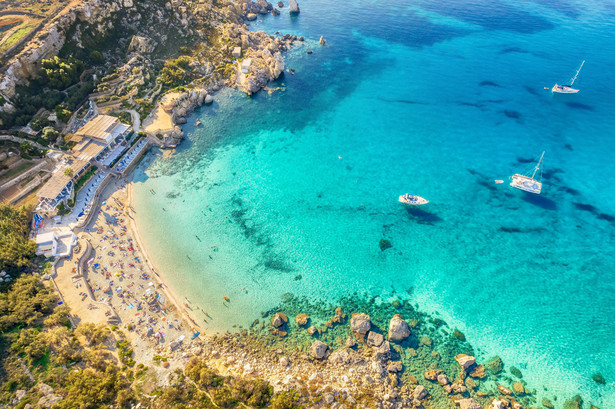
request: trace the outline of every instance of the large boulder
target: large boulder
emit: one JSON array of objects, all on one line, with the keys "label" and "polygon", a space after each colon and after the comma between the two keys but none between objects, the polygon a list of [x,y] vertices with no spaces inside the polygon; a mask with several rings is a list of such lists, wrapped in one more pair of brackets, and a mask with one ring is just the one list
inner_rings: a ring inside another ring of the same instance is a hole
[{"label": "large boulder", "polygon": [[372,346],[377,347],[379,347],[384,342],[384,338],[383,335],[377,333],[372,331],[370,331],[367,338],[367,343]]},{"label": "large boulder", "polygon": [[443,386],[448,384],[449,382],[449,380],[445,373],[443,373],[437,376],[437,382],[441,385]]},{"label": "large boulder", "polygon": [[482,409],[480,405],[475,400],[471,398],[466,398],[468,399],[463,399],[459,400],[460,409]]},{"label": "large boulder", "polygon": [[459,354],[454,357],[457,362],[461,368],[465,371],[466,371],[476,363],[476,361],[474,357],[469,355],[463,354]]},{"label": "large boulder", "polygon": [[389,340],[394,341],[400,341],[410,336],[411,332],[407,323],[400,315],[396,314],[393,317],[390,322],[388,336]]},{"label": "large boulder", "polygon": [[335,351],[328,357],[328,361],[331,363],[340,365],[344,365],[349,363],[350,361],[350,356],[347,349],[343,348]]},{"label": "large boulder", "polygon": [[435,381],[437,379],[438,375],[437,371],[432,369],[433,370],[429,370],[424,373],[424,378],[431,381]]},{"label": "large boulder", "polygon": [[371,328],[371,320],[368,314],[360,313],[356,313],[352,315],[350,322],[351,327],[351,331],[356,335],[357,334],[364,336]]},{"label": "large boulder", "polygon": [[402,371],[403,365],[401,361],[392,361],[394,362],[390,362],[387,366],[387,371],[391,373],[397,373]]},{"label": "large boulder", "polygon": [[509,389],[503,386],[504,385],[497,384],[498,391],[503,395],[512,395],[512,391]]},{"label": "large boulder", "polygon": [[376,350],[374,355],[376,359],[385,360],[387,360],[390,356],[391,351],[389,342],[388,341],[384,341]]},{"label": "large boulder", "polygon": [[306,326],[308,323],[310,318],[307,314],[301,313],[297,315],[295,319],[296,323],[299,327]]},{"label": "large boulder", "polygon": [[272,319],[271,323],[272,325],[273,326],[277,328],[280,327],[285,324],[288,320],[287,316],[283,313],[276,313]]},{"label": "large boulder", "polygon": [[323,359],[327,351],[328,347],[326,344],[318,340],[315,340],[312,345],[310,349],[310,351],[313,357],[317,359]]},{"label": "large boulder", "polygon": [[296,14],[300,13],[300,9],[298,4],[296,0],[289,0],[289,13],[292,14]]},{"label": "large boulder", "polygon": [[420,400],[425,398],[425,397],[429,395],[428,391],[426,389],[423,385],[417,385],[413,393],[413,397],[416,399]]}]

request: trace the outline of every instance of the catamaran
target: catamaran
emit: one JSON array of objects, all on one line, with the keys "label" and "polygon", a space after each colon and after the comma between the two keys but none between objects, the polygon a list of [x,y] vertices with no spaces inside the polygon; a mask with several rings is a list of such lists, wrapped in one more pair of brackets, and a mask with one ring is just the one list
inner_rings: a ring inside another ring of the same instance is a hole
[{"label": "catamaran", "polygon": [[406,194],[399,196],[399,202],[409,205],[423,205],[428,203],[430,202],[421,196]]},{"label": "catamaran", "polygon": [[[531,177],[526,175],[519,174],[515,174],[511,177],[511,181],[510,186],[530,193],[539,194],[541,193],[542,183],[542,171],[540,167],[545,153],[544,150],[536,166],[535,167]],[[535,177],[538,170],[541,170],[540,175],[540,181],[536,181]]]},{"label": "catamaran", "polygon": [[556,83],[552,88],[552,92],[555,93],[571,94],[578,93],[580,89],[576,89],[572,88],[572,87],[580,72],[585,62],[585,60],[584,60],[574,76],[571,80],[570,84],[568,85],[559,85]]}]

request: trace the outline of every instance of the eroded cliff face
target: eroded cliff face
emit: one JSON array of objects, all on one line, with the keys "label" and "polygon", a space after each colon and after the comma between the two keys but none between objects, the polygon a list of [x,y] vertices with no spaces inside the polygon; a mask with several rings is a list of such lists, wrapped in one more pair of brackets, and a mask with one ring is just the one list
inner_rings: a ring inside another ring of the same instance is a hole
[{"label": "eroded cliff face", "polygon": [[[7,63],[5,71],[0,79],[0,93],[11,99],[15,94],[15,85],[26,83],[29,79],[37,75],[39,62],[43,59],[56,55],[65,43],[69,28],[78,20],[90,22],[103,21],[113,14],[125,8],[125,0],[85,0],[78,6],[65,9],[56,17],[43,27],[40,31],[24,49]],[[107,29],[106,25],[101,24],[98,29],[102,31]]]}]

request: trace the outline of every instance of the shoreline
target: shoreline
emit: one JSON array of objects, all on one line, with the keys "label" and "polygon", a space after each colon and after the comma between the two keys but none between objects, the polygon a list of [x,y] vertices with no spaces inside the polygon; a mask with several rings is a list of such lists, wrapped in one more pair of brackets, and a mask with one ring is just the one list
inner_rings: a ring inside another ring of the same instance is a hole
[{"label": "shoreline", "polygon": [[146,263],[150,269],[155,275],[158,286],[172,303],[180,314],[186,323],[188,325],[193,329],[193,333],[200,332],[200,335],[205,336],[204,329],[202,329],[177,300],[174,293],[169,287],[162,275],[158,272],[159,270],[153,263],[149,254],[146,248],[143,244],[132,209],[134,207],[132,197],[132,177],[134,169],[127,176],[128,182],[126,186],[127,190],[127,196],[126,203],[124,203],[124,209],[129,219],[128,225],[131,232],[144,257]]},{"label": "shoreline", "polygon": [[[436,409],[446,409],[463,399],[472,400],[485,409],[496,409],[495,402],[508,402],[508,407],[515,409],[544,406],[545,392],[535,385],[528,385],[512,366],[501,363],[502,369],[493,371],[493,359],[474,349],[462,333],[433,314],[424,312],[412,306],[410,297],[401,297],[396,301],[372,300],[358,294],[337,300],[339,306],[316,304],[304,297],[292,297],[263,314],[248,328],[224,334],[204,334],[194,339],[188,339],[177,349],[171,345],[172,337],[161,343],[137,330],[131,328],[132,312],[124,307],[111,306],[122,316],[121,328],[126,329],[133,342],[136,360],[148,365],[155,356],[164,356],[168,363],[151,366],[161,382],[172,370],[185,367],[191,358],[195,357],[225,375],[247,378],[259,377],[269,381],[276,391],[297,390],[306,404],[316,407],[327,407],[336,402],[348,404],[352,407],[397,408],[425,407]],[[93,219],[82,234],[94,238],[93,226],[113,212],[113,206],[118,205],[131,220],[124,223],[128,234],[124,239],[132,237],[144,261],[144,266],[157,276],[150,275],[158,289],[177,310],[168,310],[167,320],[177,316],[193,333],[201,329],[182,306],[147,253],[131,210],[133,203],[132,171],[126,178],[116,179],[103,191]],[[410,336],[401,340],[391,339],[391,328],[397,316],[407,323]],[[367,330],[357,330],[356,316],[370,316],[371,320]],[[97,321],[94,317],[102,314],[100,309],[80,311],[86,322]],[[466,368],[460,367],[459,354],[471,356],[474,363]],[[554,403],[556,409],[571,396],[560,396]],[[90,242],[98,249],[111,243]],[[94,271],[97,280],[102,276]]]}]

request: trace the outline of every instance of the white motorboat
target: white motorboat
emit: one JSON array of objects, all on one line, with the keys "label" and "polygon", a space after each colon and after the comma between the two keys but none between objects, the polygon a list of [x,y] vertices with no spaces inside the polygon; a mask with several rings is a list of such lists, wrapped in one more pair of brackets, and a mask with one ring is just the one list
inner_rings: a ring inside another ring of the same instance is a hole
[{"label": "white motorboat", "polygon": [[551,89],[553,93],[571,94],[575,94],[579,92],[581,90],[572,88],[572,87],[580,72],[585,62],[585,60],[584,60],[574,76],[571,80],[570,84],[568,85],[559,85],[556,83]]},{"label": "white motorboat", "polygon": [[421,196],[406,194],[399,196],[399,202],[400,202],[404,204],[417,206],[418,205],[423,205],[428,203],[430,202]]},{"label": "white motorboat", "polygon": [[[542,171],[540,167],[544,156],[544,150],[538,162],[533,171],[532,176],[525,175],[519,174],[515,174],[511,177],[511,181],[510,186],[530,193],[539,194],[541,193],[542,183]],[[541,170],[540,181],[536,181],[535,177],[538,170]]]}]

